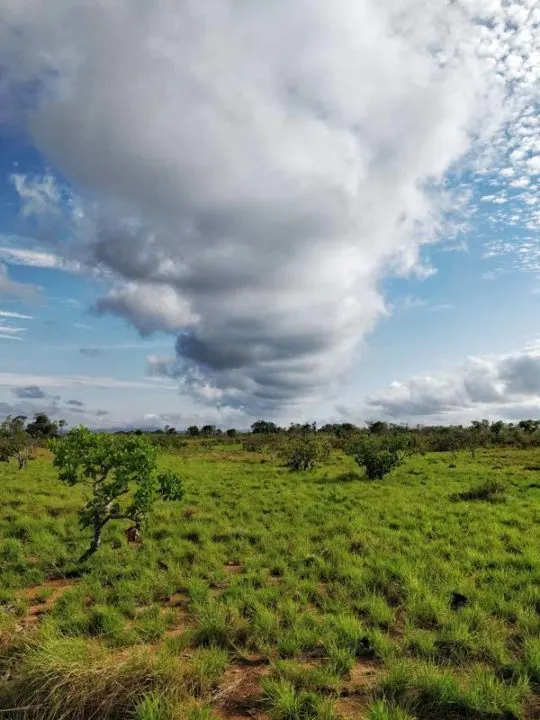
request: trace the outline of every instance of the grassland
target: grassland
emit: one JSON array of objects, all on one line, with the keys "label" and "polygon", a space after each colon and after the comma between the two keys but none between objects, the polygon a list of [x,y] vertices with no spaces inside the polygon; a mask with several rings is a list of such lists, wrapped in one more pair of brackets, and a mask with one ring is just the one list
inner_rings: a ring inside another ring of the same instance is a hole
[{"label": "grassland", "polygon": [[274,720],[330,720],[337,717],[388,720],[455,718],[540,718],[540,450],[493,450],[478,452],[476,458],[438,453],[410,459],[380,482],[367,481],[351,459],[337,452],[312,472],[290,473],[271,453],[243,451],[240,444],[192,441],[176,453],[162,456],[162,465],[179,473],[185,480],[186,498],[182,503],[159,506],[142,544],[128,544],[121,524],[106,528],[103,548],[82,568],[75,563],[89,540],[79,528],[76,514],[83,495],[59,482],[46,452],[19,473],[15,465],[0,464],[0,718],[64,719],[208,720],[212,718],[270,718]]}]

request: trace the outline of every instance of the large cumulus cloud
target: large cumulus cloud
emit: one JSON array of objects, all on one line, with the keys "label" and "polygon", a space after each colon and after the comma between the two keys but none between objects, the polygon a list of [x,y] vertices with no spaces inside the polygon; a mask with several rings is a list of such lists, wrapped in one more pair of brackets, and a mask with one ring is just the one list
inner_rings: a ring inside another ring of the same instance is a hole
[{"label": "large cumulus cloud", "polygon": [[[49,193],[47,205],[57,200],[68,229],[55,234],[56,252],[106,278],[112,290],[98,301],[96,311],[119,314],[145,334],[160,330],[177,334],[177,361],[170,371],[207,398],[254,409],[319,398],[350,364],[358,344],[386,308],[377,285],[385,273],[422,272],[421,246],[441,236],[445,211],[452,203],[444,187],[446,177],[470,151],[498,135],[505,97],[526,79],[505,74],[498,63],[512,37],[510,7],[525,10],[521,23],[536,27],[531,4],[524,0],[504,7],[495,2],[445,3],[416,0],[286,0],[240,3],[229,0],[156,0],[151,3],[115,0],[74,4],[68,0],[5,0],[0,11],[0,58],[5,69],[0,85],[7,120],[25,121],[36,143],[77,189],[79,200]],[[22,198],[31,198],[33,214],[44,214],[35,182],[18,180]]]}]

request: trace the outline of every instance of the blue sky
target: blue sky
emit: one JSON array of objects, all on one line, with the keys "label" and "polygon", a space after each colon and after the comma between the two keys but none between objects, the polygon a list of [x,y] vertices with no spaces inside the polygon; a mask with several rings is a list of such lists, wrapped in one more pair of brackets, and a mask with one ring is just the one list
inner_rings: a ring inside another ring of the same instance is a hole
[{"label": "blue sky", "polygon": [[[285,423],[301,419],[365,421],[379,416],[402,422],[466,422],[475,417],[527,417],[540,411],[540,253],[540,117],[538,113],[540,14],[528,0],[503,4],[479,0],[465,14],[443,6],[422,13],[423,20],[396,32],[392,3],[318,0],[306,9],[302,0],[249,10],[218,0],[209,3],[206,13],[160,0],[147,9],[126,0],[69,11],[70,2],[25,0],[0,9],[0,313],[0,414],[46,412],[94,426],[207,422],[244,427],[263,415]],[[408,0],[401,10],[416,19],[421,0]]]}]

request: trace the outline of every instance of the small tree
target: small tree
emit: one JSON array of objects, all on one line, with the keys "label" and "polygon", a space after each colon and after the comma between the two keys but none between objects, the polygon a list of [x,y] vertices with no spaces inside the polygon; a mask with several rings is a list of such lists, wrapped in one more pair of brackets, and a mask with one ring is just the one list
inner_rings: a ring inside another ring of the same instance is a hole
[{"label": "small tree", "polygon": [[89,500],[79,513],[81,527],[92,529],[91,545],[79,560],[83,562],[99,549],[103,529],[107,523],[113,520],[130,520],[133,524],[133,529],[137,535],[142,525],[147,522],[156,500],[180,500],[183,496],[183,487],[180,479],[172,473],[156,474],[157,451],[146,439],[141,437],[101,434],[96,434],[82,426],[71,430],[62,440],[55,440],[50,444],[55,455],[54,464],[60,471],[59,478],[70,486],[80,484],[88,487],[91,493]]},{"label": "small tree", "polygon": [[366,475],[370,479],[381,479],[394,468],[400,465],[402,461],[402,457],[397,446],[391,442],[385,443],[376,442],[370,438],[364,438],[362,441],[349,448],[348,452],[359,466],[364,467]]},{"label": "small tree", "polygon": [[324,458],[325,452],[327,457],[328,453],[326,448],[314,438],[305,436],[301,436],[288,442],[284,447],[281,452],[286,464],[291,470],[296,471],[309,470],[313,469],[318,461]]},{"label": "small tree", "polygon": [[196,425],[192,425],[187,428],[187,432],[189,436],[194,437],[198,436],[199,434],[199,429]]},{"label": "small tree", "polygon": [[23,469],[27,464],[32,455],[32,451],[34,447],[34,441],[26,431],[24,425],[26,419],[23,415],[13,418],[9,415],[0,426],[0,461],[9,462],[10,458],[15,458],[18,463],[19,470]]},{"label": "small tree", "polygon": [[235,438],[237,435],[237,430],[234,428],[231,428],[227,429],[225,434],[230,438]]}]

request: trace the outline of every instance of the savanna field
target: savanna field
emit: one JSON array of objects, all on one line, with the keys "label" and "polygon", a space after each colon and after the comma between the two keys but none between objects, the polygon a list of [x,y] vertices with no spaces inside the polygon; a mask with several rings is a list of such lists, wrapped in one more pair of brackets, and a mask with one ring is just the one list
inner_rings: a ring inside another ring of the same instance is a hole
[{"label": "savanna field", "polygon": [[353,460],[337,450],[310,472],[290,472],[276,453],[261,448],[250,451],[241,443],[192,440],[160,457],[160,467],[176,472],[185,484],[183,501],[156,504],[152,520],[139,542],[128,542],[123,521],[107,524],[100,549],[82,567],[77,560],[89,542],[89,532],[80,528],[77,515],[86,490],[61,483],[46,449],[20,472],[14,462],[0,464],[0,718],[182,720],[269,718],[276,720],[330,720],[334,718],[365,718],[370,720],[540,718],[540,450],[490,449],[477,452],[473,460],[468,452],[415,454],[381,480],[368,480]]}]

